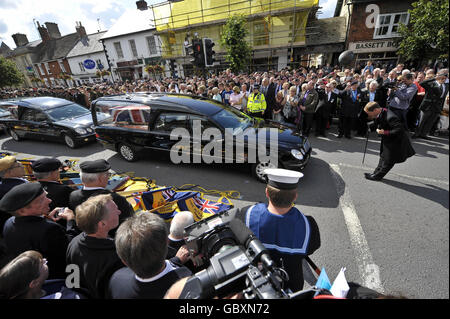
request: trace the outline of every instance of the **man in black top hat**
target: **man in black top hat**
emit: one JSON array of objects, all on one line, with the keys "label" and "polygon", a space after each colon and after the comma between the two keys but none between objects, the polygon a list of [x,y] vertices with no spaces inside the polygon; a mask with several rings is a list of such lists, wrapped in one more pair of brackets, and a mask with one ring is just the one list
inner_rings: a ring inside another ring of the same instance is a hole
[{"label": "man in black top hat", "polygon": [[[76,190],[70,194],[69,207],[71,209],[76,213],[76,207],[92,196],[103,194],[111,194],[113,200],[121,212],[119,219],[119,224],[123,222],[125,219],[134,215],[134,211],[130,203],[123,197],[118,194],[105,188],[107,187],[109,178],[109,170],[111,166],[106,160],[100,159],[98,160],[81,162],[80,167],[81,171],[80,174],[81,180],[84,185],[82,189]],[[117,228],[110,231],[109,235],[113,238]]]},{"label": "man in black top hat", "polygon": [[[49,213],[49,205],[51,201],[46,195],[46,193],[40,183],[27,183],[16,186],[12,189],[4,196],[0,202],[0,210],[11,213],[13,216],[6,221],[3,234],[6,247],[7,260],[11,260],[23,252],[29,250],[35,250],[40,252],[48,261],[50,274],[49,275],[50,279],[66,277],[65,268],[66,268],[65,255],[67,247],[72,238],[78,234],[76,229],[73,211],[67,208],[56,217],[56,212],[60,209],[55,209]],[[65,229],[56,222],[61,219],[67,220],[67,225]]]},{"label": "man in black top hat", "polygon": [[71,193],[74,189],[66,185],[63,185],[60,181],[60,168],[62,167],[62,163],[58,159],[54,158],[43,158],[33,162],[32,165],[33,172],[38,182],[42,185],[44,189],[47,193],[47,197],[51,199],[52,201],[49,206],[51,211],[52,210],[57,207],[69,207],[69,197]]}]

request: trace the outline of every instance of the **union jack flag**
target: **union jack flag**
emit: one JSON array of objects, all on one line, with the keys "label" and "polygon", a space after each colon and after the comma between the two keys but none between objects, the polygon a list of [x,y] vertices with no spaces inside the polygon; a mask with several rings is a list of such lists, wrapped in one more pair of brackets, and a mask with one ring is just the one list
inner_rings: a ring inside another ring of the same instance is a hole
[{"label": "union jack flag", "polygon": [[123,106],[115,107],[111,110],[114,122],[127,122],[137,124],[144,124],[148,123],[150,114],[150,106],[141,105],[135,106]]},{"label": "union jack flag", "polygon": [[196,205],[197,206],[198,206],[200,210],[207,213],[214,214],[218,213],[221,208],[221,204],[217,202],[213,202],[209,200],[200,198],[201,197],[194,197],[193,200]]},{"label": "union jack flag", "polygon": [[175,196],[175,192],[176,193],[172,188],[168,188],[170,189],[167,189],[163,191],[162,190],[162,195],[165,200],[168,200]]}]

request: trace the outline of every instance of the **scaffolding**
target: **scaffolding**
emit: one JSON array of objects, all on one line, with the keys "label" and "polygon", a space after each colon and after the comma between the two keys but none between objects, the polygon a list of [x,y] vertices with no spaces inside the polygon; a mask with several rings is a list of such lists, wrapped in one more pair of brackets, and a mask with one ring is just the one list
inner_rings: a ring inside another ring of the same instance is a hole
[{"label": "scaffolding", "polygon": [[315,14],[318,8],[318,0],[185,0],[178,2],[166,2],[149,6],[153,16],[152,25],[154,25],[159,39],[159,48],[162,59],[175,59],[185,57],[184,46],[187,36],[197,34],[200,38],[205,37],[211,38],[216,44],[215,50],[220,57],[225,50],[220,47],[220,38],[223,26],[228,18],[235,14],[246,15],[248,31],[247,40],[255,52],[270,51],[268,59],[272,57],[272,52],[278,49],[287,49],[292,55],[293,47],[304,46],[306,41],[306,35],[313,34],[314,30],[308,30],[306,26],[310,14]]}]

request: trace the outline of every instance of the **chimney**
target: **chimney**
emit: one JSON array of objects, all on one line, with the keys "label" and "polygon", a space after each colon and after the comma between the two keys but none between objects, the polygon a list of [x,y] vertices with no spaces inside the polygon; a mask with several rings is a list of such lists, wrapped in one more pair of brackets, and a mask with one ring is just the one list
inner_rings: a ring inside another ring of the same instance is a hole
[{"label": "chimney", "polygon": [[148,9],[148,6],[146,1],[142,0],[140,1],[136,1],[136,3],[137,9],[143,11]]},{"label": "chimney", "polygon": [[87,35],[85,28],[82,25],[80,21],[79,21],[77,22],[76,23],[76,32],[79,34],[80,38],[84,38],[88,36]]},{"label": "chimney", "polygon": [[40,25],[38,21],[37,23],[37,28],[39,33],[42,40],[42,42],[46,42],[50,40],[50,36],[48,31],[45,27]]},{"label": "chimney", "polygon": [[45,24],[51,39],[56,39],[61,37],[61,34],[59,30],[58,24],[50,22],[46,22]]},{"label": "chimney", "polygon": [[25,34],[17,33],[15,34],[13,34],[12,37],[16,45],[16,47],[20,47],[25,45],[29,43],[29,42],[26,35]]}]

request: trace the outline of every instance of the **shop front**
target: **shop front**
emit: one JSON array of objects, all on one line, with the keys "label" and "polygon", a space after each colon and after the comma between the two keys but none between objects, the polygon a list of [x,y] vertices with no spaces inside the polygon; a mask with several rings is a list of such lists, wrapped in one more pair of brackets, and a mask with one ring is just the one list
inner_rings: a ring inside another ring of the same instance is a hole
[{"label": "shop front", "polygon": [[381,40],[374,40],[354,42],[349,42],[348,50],[352,50],[355,55],[355,61],[354,66],[357,71],[364,67],[367,63],[367,61],[371,60],[375,66],[388,69],[391,69],[397,65],[399,59],[397,53],[398,44],[397,43],[397,39],[385,39]]}]

